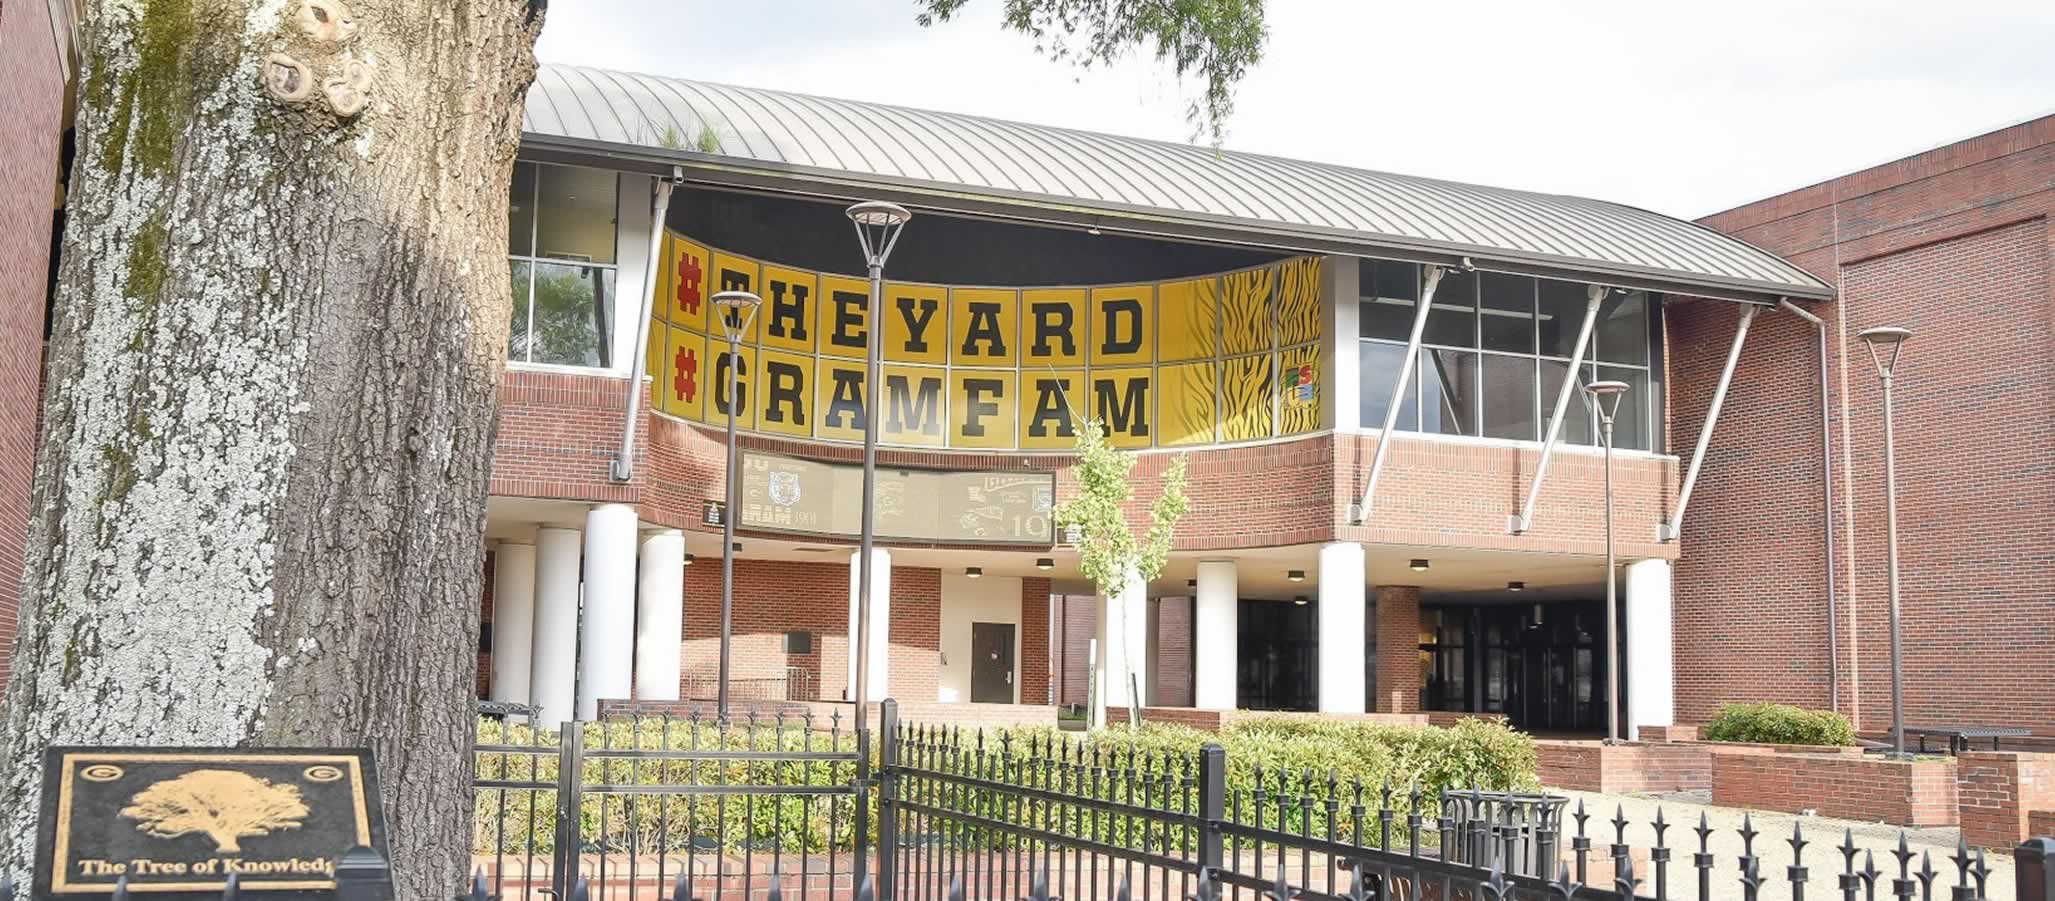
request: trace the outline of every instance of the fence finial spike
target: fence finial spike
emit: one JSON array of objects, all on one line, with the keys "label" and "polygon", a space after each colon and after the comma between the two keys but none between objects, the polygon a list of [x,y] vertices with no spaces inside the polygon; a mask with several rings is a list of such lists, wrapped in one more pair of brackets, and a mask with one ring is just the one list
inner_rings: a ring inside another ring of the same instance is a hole
[{"label": "fence finial spike", "polygon": [[469,899],[473,901],[490,901],[489,886],[484,867],[480,865],[475,869]]},{"label": "fence finial spike", "polygon": [[238,901],[240,892],[239,875],[231,872],[227,878],[221,897],[221,901]]},{"label": "fence finial spike", "polygon": [[[1280,862],[1276,875],[1274,887],[1265,891],[1263,895],[1275,901],[1291,901],[1299,893],[1289,885],[1286,878],[1286,867]],[[1126,901],[1123,893],[1122,901]]]},{"label": "fence finial spike", "polygon": [[110,901],[129,901],[130,897],[130,893],[128,885],[128,877],[122,874],[117,880],[113,893],[110,898]]},{"label": "fence finial spike", "polygon": [[671,901],[691,901],[686,873],[682,868],[675,877]]},{"label": "fence finial spike", "polygon": [[10,876],[0,877],[0,901],[14,901],[15,889],[13,878]]},{"label": "fence finial spike", "polygon": [[574,885],[569,897],[569,901],[590,901],[590,889],[588,881],[585,877],[581,876]]},{"label": "fence finial spike", "polygon": [[[1115,901],[1131,901],[1132,896],[1131,889],[1131,875],[1124,874],[1115,897]],[[961,901],[961,899],[952,899],[952,901]]]},{"label": "fence finial spike", "polygon": [[[1040,872],[1036,874],[1031,883],[1029,895],[1021,901],[1058,901],[1051,897],[1049,893],[1049,879],[1050,875],[1048,862],[1045,858]],[[1202,883],[1205,877],[1203,868],[1200,876]]]},{"label": "fence finial spike", "polygon": [[[876,897],[872,877],[867,874],[859,886],[856,897],[856,901],[875,901]],[[584,901],[584,899],[573,899],[573,901]]]}]

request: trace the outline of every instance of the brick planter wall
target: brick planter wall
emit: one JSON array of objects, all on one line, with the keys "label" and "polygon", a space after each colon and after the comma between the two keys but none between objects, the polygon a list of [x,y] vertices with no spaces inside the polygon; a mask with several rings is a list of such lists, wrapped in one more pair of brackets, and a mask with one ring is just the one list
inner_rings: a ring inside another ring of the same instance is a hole
[{"label": "brick planter wall", "polygon": [[[1315,720],[1402,726],[1419,726],[1431,724],[1427,714],[1332,714],[1244,710],[1220,711],[1189,708],[1149,707],[1143,709],[1141,717],[1144,722],[1182,725],[1203,731],[1218,731],[1223,727],[1239,721],[1266,718],[1297,718]],[[1109,717],[1115,715],[1110,709]]]},{"label": "brick planter wall", "polygon": [[2030,812],[2028,820],[2029,833],[2034,836],[2055,836],[2055,810],[2042,810]]},{"label": "brick planter wall", "polygon": [[1709,748],[1701,744],[1663,744],[1629,743],[1610,745],[1579,741],[1538,741],[1537,745],[1539,777],[1543,785],[1552,788],[1613,793],[1704,790],[1710,786]]},{"label": "brick planter wall", "polygon": [[1974,846],[1998,849],[2010,849],[2031,835],[2028,815],[2037,810],[2055,810],[2055,754],[1996,752],[1965,752],[1956,759],[1960,822],[1964,840]]},{"label": "brick planter wall", "polygon": [[1956,760],[1889,761],[1850,754],[1780,753],[1757,748],[1711,750],[1712,804],[1794,813],[1810,809],[1823,816],[1886,822],[1902,826],[1946,826],[1958,824]]}]

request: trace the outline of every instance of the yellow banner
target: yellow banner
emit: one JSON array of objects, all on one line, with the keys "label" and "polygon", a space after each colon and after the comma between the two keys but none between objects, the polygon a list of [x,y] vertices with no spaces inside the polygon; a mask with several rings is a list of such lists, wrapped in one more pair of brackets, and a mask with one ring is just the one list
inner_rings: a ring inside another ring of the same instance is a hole
[{"label": "yellow banner", "polygon": [[[880,443],[905,447],[1055,451],[1073,448],[1077,424],[1089,417],[1103,422],[1116,446],[1132,448],[1190,446],[1307,433],[1320,428],[1318,357],[1323,328],[1324,260],[1303,257],[1208,277],[1104,286],[1005,288],[886,282],[883,293]],[[731,376],[737,428],[792,437],[860,443],[865,429],[864,353],[870,335],[868,283],[863,279],[804,270],[733,254],[669,232],[661,265],[648,352],[659,413],[720,426],[728,420]],[[713,297],[720,291],[752,291],[763,303],[741,328],[740,351],[734,355]]]}]

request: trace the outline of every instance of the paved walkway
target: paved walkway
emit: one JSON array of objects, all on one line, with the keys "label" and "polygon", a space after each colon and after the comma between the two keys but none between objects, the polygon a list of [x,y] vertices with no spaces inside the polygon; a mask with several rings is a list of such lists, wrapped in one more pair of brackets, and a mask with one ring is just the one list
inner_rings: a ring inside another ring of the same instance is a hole
[{"label": "paved walkway", "polygon": [[[1651,824],[1659,806],[1667,823],[1666,843],[1672,850],[1669,872],[1670,898],[1696,899],[1696,874],[1691,855],[1699,849],[1695,829],[1702,813],[1714,832],[1708,844],[1717,861],[1713,873],[1713,899],[1742,899],[1738,860],[1744,844],[1739,832],[1746,813],[1759,833],[1753,844],[1762,880],[1761,899],[1782,899],[1792,897],[1786,869],[1791,866],[1793,825],[1801,826],[1806,844],[1802,859],[1808,870],[1806,897],[1836,897],[1843,867],[1842,842],[1850,834],[1859,850],[1873,853],[1878,876],[1875,897],[1890,898],[1890,880],[1897,877],[1899,828],[1885,824],[1719,807],[1708,804],[1706,792],[1653,795],[1618,795],[1556,790],[1571,797],[1572,811],[1580,799],[1590,817],[1586,827],[1594,847],[1594,858],[1601,858],[1615,837],[1614,814],[1624,808],[1627,844],[1645,850],[1656,841]],[[1947,827],[1904,830],[1914,874],[1921,869],[1923,852],[1930,854],[1935,872],[1934,897],[1945,898],[1956,883],[1956,866],[1950,858],[1956,851],[1959,829]],[[1985,854],[1989,870],[1984,895],[1990,899],[2014,898],[2014,869],[2010,850]],[[1644,854],[1637,854],[1636,868],[1641,894],[1653,896],[1652,876]],[[1865,857],[1858,853],[1854,868],[1863,870]],[[1574,831],[1574,820],[1564,826]]]}]

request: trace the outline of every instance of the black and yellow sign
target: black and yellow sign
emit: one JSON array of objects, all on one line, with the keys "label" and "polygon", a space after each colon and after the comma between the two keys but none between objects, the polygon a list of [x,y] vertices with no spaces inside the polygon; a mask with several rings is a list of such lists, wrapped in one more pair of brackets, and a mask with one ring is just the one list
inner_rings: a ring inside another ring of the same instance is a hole
[{"label": "black and yellow sign", "polygon": [[369,750],[308,749],[77,748],[52,748],[47,754],[38,848],[37,897],[110,894],[124,876],[132,893],[159,898],[217,898],[232,873],[244,891],[303,893],[324,898],[334,889],[337,860],[351,847],[366,846],[386,856],[385,836]]},{"label": "black and yellow sign", "polygon": [[[880,442],[899,446],[993,450],[1067,450],[1074,446],[1074,423],[1097,416],[1120,447],[1163,447],[1252,440],[1314,431],[1319,425],[1317,358],[1322,329],[1323,259],[1306,257],[1215,276],[1144,284],[1016,289],[887,282],[884,288]],[[869,284],[861,279],[794,269],[730,254],[667,232],[647,355],[660,412],[693,421],[724,425],[732,407],[738,428],[792,437],[861,442],[865,428],[865,351],[869,337]],[[752,290],[764,303],[733,350],[709,301],[720,290]]]},{"label": "black and yellow sign", "polygon": [[[1004,543],[1048,545],[1054,542],[1052,514],[1056,481],[1052,472],[997,472],[878,469],[875,533],[883,538],[951,544]],[[846,536],[861,534],[861,468],[749,451],[744,451],[740,526],[748,529]]]}]

